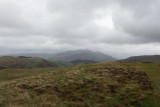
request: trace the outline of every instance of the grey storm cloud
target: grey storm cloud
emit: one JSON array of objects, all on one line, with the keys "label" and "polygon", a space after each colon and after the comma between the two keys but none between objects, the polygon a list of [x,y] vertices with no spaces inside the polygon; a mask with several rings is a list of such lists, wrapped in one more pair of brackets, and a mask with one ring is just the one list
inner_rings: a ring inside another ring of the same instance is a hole
[{"label": "grey storm cloud", "polygon": [[9,53],[28,52],[43,52],[62,51],[72,49],[89,49],[99,51],[110,54],[114,56],[121,57],[126,57],[131,55],[148,54],[159,54],[160,42],[160,4],[159,0],[0,0],[0,48],[1,54]]},{"label": "grey storm cloud", "polygon": [[145,42],[160,42],[160,20],[159,22],[160,16],[160,10],[159,5],[160,7],[160,2],[157,0],[143,0],[136,2],[136,0],[132,2],[131,1],[123,0],[121,1],[124,1],[120,3],[119,6],[118,10],[121,11],[120,13],[117,11],[116,10],[113,16],[113,22],[115,23],[115,27],[124,32],[128,33],[132,36],[136,37],[136,36],[140,38],[142,43]]}]

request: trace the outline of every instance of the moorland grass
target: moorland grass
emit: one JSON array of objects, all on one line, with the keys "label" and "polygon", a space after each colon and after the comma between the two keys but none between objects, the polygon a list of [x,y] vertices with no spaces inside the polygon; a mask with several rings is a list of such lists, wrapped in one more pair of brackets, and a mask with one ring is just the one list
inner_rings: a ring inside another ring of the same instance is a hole
[{"label": "moorland grass", "polygon": [[[160,99],[154,91],[154,87],[153,87],[149,76],[141,69],[140,69],[139,65],[130,63],[111,62],[109,63],[101,63],[85,65],[71,67],[65,68],[58,68],[34,69],[32,75],[30,72],[24,71],[22,72],[26,72],[25,76],[19,72],[11,74],[15,78],[4,80],[6,79],[1,79],[0,92],[0,106],[5,107],[160,107]],[[9,73],[10,70],[6,71],[2,71]],[[144,67],[141,65],[142,69]],[[6,81],[5,83],[2,81]]]}]

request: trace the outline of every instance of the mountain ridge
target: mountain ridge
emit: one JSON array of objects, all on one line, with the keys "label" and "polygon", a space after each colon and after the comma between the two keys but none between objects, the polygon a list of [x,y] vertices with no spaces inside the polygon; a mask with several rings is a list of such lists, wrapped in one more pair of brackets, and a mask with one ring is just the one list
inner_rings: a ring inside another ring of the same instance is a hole
[{"label": "mountain ridge", "polygon": [[119,61],[133,62],[140,62],[153,63],[160,62],[160,55],[143,55],[139,56],[133,56]]}]

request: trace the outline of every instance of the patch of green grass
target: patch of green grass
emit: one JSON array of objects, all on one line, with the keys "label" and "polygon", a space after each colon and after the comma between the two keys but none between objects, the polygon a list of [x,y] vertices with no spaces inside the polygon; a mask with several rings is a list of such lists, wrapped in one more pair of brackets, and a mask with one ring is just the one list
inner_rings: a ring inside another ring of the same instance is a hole
[{"label": "patch of green grass", "polygon": [[53,64],[54,65],[58,67],[66,67],[73,66],[73,64],[68,62],[63,62],[55,61],[51,61]]},{"label": "patch of green grass", "polygon": [[142,70],[147,73],[150,78],[150,79],[152,82],[154,88],[159,94],[160,96],[160,65],[154,64],[140,64],[141,70]]},{"label": "patch of green grass", "polygon": [[0,70],[0,83],[1,83],[17,79],[22,78],[29,76],[33,76],[40,73],[46,72],[57,68],[35,68],[33,69],[8,69]]}]

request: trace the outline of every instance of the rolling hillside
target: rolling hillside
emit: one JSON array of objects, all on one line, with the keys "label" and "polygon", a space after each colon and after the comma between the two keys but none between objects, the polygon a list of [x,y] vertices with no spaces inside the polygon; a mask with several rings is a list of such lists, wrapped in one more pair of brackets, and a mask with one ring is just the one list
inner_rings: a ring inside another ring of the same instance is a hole
[{"label": "rolling hillside", "polygon": [[[4,74],[3,75],[4,78],[0,78],[0,106],[7,107],[160,107],[160,94],[158,94],[160,91],[158,87],[159,82],[159,78],[153,79],[154,77],[158,77],[157,73],[160,71],[160,67],[156,65],[141,64],[141,65],[134,63],[135,64],[129,63],[111,62],[109,63],[100,63],[77,66],[66,68],[50,68],[32,69],[33,73],[29,72],[30,71],[28,68],[28,72],[23,70],[21,72],[13,69],[7,70],[1,70],[0,75]],[[156,71],[154,75],[149,70]],[[11,73],[11,75],[7,75],[13,71],[16,73]],[[148,69],[149,66],[152,69]],[[27,75],[23,75],[24,72]]]},{"label": "rolling hillside", "polygon": [[29,68],[44,67],[50,67],[54,66],[52,63],[44,59],[40,58],[36,57],[38,58],[24,57],[25,56],[18,57],[6,56],[2,56],[4,57],[0,57],[0,67],[1,69],[8,68]]},{"label": "rolling hillside", "polygon": [[144,56],[136,56],[130,57],[126,59],[120,61],[131,62],[140,62],[153,63],[160,63],[160,55],[146,55]]}]

